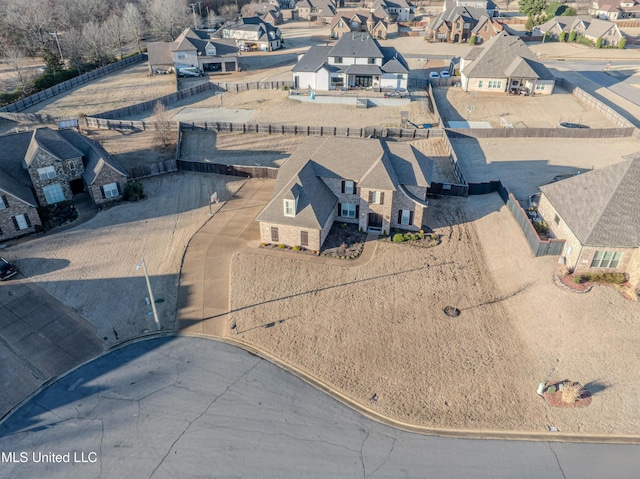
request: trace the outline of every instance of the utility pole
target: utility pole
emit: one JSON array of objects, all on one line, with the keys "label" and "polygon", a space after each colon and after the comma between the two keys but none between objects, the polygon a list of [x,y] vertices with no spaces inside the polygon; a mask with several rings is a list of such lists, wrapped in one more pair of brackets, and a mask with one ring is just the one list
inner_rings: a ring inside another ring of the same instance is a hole
[{"label": "utility pole", "polygon": [[64,67],[65,61],[62,52],[61,47],[59,41],[57,32],[50,32],[49,34],[55,38],[59,52],[61,60],[61,62],[63,65]]},{"label": "utility pole", "polygon": [[196,3],[190,3],[189,5],[192,11],[193,15],[194,25],[194,29],[197,29],[196,17],[196,13],[195,6],[198,4]]}]

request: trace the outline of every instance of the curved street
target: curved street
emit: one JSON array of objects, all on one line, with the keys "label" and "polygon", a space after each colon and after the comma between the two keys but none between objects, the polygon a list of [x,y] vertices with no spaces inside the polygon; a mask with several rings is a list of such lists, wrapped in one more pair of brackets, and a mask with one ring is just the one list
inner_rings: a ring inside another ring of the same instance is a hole
[{"label": "curved street", "polygon": [[332,477],[394,478],[405,477],[551,478],[636,477],[640,446],[574,444],[563,443],[451,439],[412,434],[381,425],[357,413],[272,364],[233,346],[200,338],[167,337],[138,342],[112,352],[72,372],[36,396],[0,425],[1,477],[22,478],[42,477],[87,478],[137,477],[158,478],[193,477],[243,478]]}]

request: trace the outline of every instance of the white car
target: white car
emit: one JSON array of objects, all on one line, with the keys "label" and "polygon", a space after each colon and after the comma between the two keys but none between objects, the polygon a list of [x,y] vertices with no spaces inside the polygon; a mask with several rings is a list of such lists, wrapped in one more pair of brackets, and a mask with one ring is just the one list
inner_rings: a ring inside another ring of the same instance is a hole
[{"label": "white car", "polygon": [[450,74],[449,71],[441,71],[440,74],[441,78],[450,78]]},{"label": "white car", "polygon": [[432,79],[436,79],[440,78],[440,76],[438,72],[433,71],[429,73],[429,78]]}]

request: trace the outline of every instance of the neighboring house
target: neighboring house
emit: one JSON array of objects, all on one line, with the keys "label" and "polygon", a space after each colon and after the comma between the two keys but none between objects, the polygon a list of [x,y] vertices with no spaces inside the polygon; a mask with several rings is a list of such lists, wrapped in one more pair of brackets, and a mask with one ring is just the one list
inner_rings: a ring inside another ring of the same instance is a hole
[{"label": "neighboring house", "polygon": [[263,21],[272,25],[280,25],[283,21],[283,16],[279,4],[275,3],[251,3],[242,7],[243,16],[245,15],[249,17],[254,16],[259,16]]},{"label": "neighboring house", "polygon": [[35,207],[49,205],[72,199],[74,194],[88,191],[96,204],[100,204],[121,199],[127,179],[127,172],[97,143],[72,130],[53,130],[49,128],[39,128],[31,132],[24,132],[0,137],[0,150],[3,154],[0,158],[0,191],[4,197],[0,211],[0,241],[34,231],[36,226],[41,224]]},{"label": "neighboring house", "polygon": [[504,31],[504,26],[492,17],[486,15],[482,15],[473,29],[470,38],[475,37],[475,44],[480,44],[484,43],[500,33]]},{"label": "neighboring house", "polygon": [[166,71],[170,68],[177,70],[186,67],[196,67],[202,71],[220,71],[225,72],[237,70],[238,63],[237,59],[238,51],[235,40],[210,39],[210,32],[186,28],[177,38],[174,42],[152,42],[147,44],[150,72],[155,73],[159,70]]},{"label": "neighboring house", "polygon": [[485,11],[488,16],[492,17],[498,15],[499,11],[497,5],[493,1],[489,0],[445,0],[443,3],[443,12],[453,9],[457,7],[468,7],[481,9]]},{"label": "neighboring house", "polygon": [[335,15],[337,10],[337,3],[332,0],[301,0],[295,4],[296,15],[297,19],[329,24]]},{"label": "neighboring house", "polygon": [[633,0],[628,1],[623,1],[618,3],[609,1],[594,1],[588,11],[589,15],[605,20],[614,20],[640,17],[640,3]]},{"label": "neighboring house", "polygon": [[282,37],[280,29],[264,21],[259,17],[251,17],[247,18],[242,18],[237,22],[222,28],[222,37],[225,39],[231,39],[235,40],[238,46],[242,48],[256,49],[264,51],[270,51],[282,48]]},{"label": "neighboring house", "polygon": [[566,241],[563,257],[567,266],[576,273],[593,271],[604,272],[623,272],[628,274],[631,284],[638,288],[640,284],[640,193],[640,154],[636,154],[626,161],[540,187],[542,193],[538,209],[556,237]]},{"label": "neighboring house", "polygon": [[609,21],[593,18],[587,15],[581,15],[579,16],[557,16],[538,27],[541,33],[546,34],[548,33],[552,38],[557,39],[561,32],[565,32],[565,38],[572,31],[583,35],[588,39],[594,42],[601,38],[603,46],[617,46],[618,42],[622,39],[622,33],[616,24]]},{"label": "neighboring house", "polygon": [[457,43],[466,42],[471,38],[474,29],[482,18],[488,20],[483,20],[483,24],[487,24],[489,17],[484,9],[479,8],[465,7],[455,7],[455,8],[442,12],[431,22],[426,31],[426,38],[431,41]]},{"label": "neighboring house", "polygon": [[426,193],[431,183],[433,162],[407,143],[389,142],[378,140],[332,137],[332,138],[308,138],[279,169],[274,188],[273,198],[255,219],[260,222],[261,242],[300,246],[312,250],[319,250],[326,238],[334,221],[356,224],[364,231],[390,233],[392,228],[415,231],[420,230],[425,222],[427,206]]},{"label": "neighboring house", "polygon": [[502,32],[486,42],[485,46],[473,47],[461,57],[460,68],[462,88],[467,91],[529,93],[540,94],[552,94],[555,83],[555,78],[545,66],[538,61],[534,53],[517,37],[508,35],[506,32]]},{"label": "neighboring house", "polygon": [[374,11],[379,8],[385,11],[388,17],[391,21],[406,22],[414,20],[415,12],[415,7],[410,3],[405,0],[374,0],[368,3],[372,11]]},{"label": "neighboring house", "polygon": [[394,48],[381,48],[376,40],[369,33],[359,32],[352,32],[345,35],[332,46],[313,46],[302,56],[292,70],[293,74],[294,88],[307,88],[315,90],[332,90],[344,88],[398,89],[403,90],[407,88],[409,71],[403,59]]},{"label": "neighboring house", "polygon": [[333,18],[330,26],[331,38],[336,39],[340,39],[345,33],[356,32],[368,32],[373,37],[379,39],[387,39],[388,27],[384,17],[379,17],[374,13],[367,10],[351,9],[353,10],[340,10],[338,14]]}]

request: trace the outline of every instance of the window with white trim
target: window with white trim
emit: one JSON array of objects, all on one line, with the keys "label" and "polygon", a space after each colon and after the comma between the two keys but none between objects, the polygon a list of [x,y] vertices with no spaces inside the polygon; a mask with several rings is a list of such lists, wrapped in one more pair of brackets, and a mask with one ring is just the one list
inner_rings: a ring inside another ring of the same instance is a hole
[{"label": "window with white trim", "polygon": [[412,211],[410,210],[400,210],[400,219],[399,223],[403,225],[411,225],[412,223]]},{"label": "window with white trim", "polygon": [[368,60],[368,64],[373,65],[377,64],[376,63],[376,59],[374,58],[369,58]]},{"label": "window with white trim", "polygon": [[537,91],[544,90],[546,85],[544,84],[536,84],[535,89]]},{"label": "window with white trim", "polygon": [[42,188],[42,190],[46,200],[47,204],[52,204],[66,200],[63,192],[62,185],[58,183],[54,184],[47,185]]},{"label": "window with white trim", "polygon": [[56,177],[56,171],[54,166],[46,166],[48,167],[38,168],[37,170],[39,177],[40,180],[44,180],[54,178]]},{"label": "window with white trim", "polygon": [[341,208],[341,212],[340,216],[342,217],[351,218],[356,218],[356,205],[351,203],[342,203]]},{"label": "window with white trim", "polygon": [[500,81],[494,80],[490,80],[488,83],[488,88],[493,89],[497,89],[502,88],[502,82]]},{"label": "window with white trim", "polygon": [[22,230],[26,229],[30,227],[30,221],[29,223],[28,218],[25,214],[21,214],[13,217],[12,218],[16,227],[17,230]]},{"label": "window with white trim", "polygon": [[103,186],[104,196],[106,198],[112,198],[120,195],[117,183],[113,182],[115,183],[110,183]]},{"label": "window with white trim", "polygon": [[291,199],[285,199],[283,200],[284,204],[284,216],[293,217],[295,216],[295,200]]},{"label": "window with white trim", "polygon": [[337,64],[342,64],[343,62],[343,58],[341,57],[335,57],[334,59],[334,63]]},{"label": "window with white trim", "polygon": [[354,181],[346,180],[345,179],[344,185],[345,183],[344,189],[344,193],[347,194],[354,194],[355,192],[355,185]]},{"label": "window with white trim", "polygon": [[184,53],[178,53],[177,57],[182,60],[186,58],[186,54]]},{"label": "window with white trim", "polygon": [[601,251],[597,250],[594,255],[590,267],[595,268],[617,268],[622,258],[623,254],[622,252]]},{"label": "window with white trim", "polygon": [[382,202],[382,196],[380,191],[371,191],[370,194],[370,203],[375,204],[381,204]]}]

